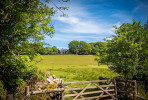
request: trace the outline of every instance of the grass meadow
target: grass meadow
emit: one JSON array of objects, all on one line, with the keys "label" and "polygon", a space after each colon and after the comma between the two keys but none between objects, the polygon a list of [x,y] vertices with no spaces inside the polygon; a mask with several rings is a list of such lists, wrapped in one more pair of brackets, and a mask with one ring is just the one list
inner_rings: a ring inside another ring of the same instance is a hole
[{"label": "grass meadow", "polygon": [[70,82],[79,81],[83,81],[98,80],[99,76],[101,76],[105,78],[112,78],[120,75],[114,72],[109,70],[107,66],[105,65],[98,66],[96,61],[93,60],[97,57],[96,56],[90,55],[43,55],[43,60],[40,62],[36,64],[39,70],[41,70],[43,72],[50,72],[50,74],[52,74],[56,75],[57,78],[61,78],[65,80],[63,81]]}]

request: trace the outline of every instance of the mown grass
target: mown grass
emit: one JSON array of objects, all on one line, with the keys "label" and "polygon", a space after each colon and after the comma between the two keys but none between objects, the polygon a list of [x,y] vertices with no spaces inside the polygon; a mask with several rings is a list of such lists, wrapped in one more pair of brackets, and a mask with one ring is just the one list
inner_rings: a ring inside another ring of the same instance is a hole
[{"label": "mown grass", "polygon": [[64,81],[68,82],[77,81],[85,81],[94,80],[98,80],[99,76],[101,76],[105,78],[112,78],[120,75],[114,72],[109,70],[106,65],[97,66],[97,62],[95,61],[94,60],[96,56],[88,55],[43,55],[44,59],[40,62],[37,65],[39,70],[43,71],[44,72],[49,71],[51,75],[52,74],[55,74],[57,78],[61,78],[65,80]]},{"label": "mown grass", "polygon": [[94,61],[94,58],[97,56],[87,55],[44,55],[43,58],[44,56],[44,60],[42,60],[39,64],[44,67],[43,65],[47,65],[45,64],[50,65],[97,65],[97,63],[98,62]]}]

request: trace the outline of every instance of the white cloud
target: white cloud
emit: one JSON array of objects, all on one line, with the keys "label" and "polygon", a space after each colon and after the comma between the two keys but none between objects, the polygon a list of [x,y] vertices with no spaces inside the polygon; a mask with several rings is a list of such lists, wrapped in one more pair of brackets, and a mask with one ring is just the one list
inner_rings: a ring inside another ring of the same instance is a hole
[{"label": "white cloud", "polygon": [[97,35],[95,36],[93,36],[89,37],[91,36],[78,35],[62,35],[58,34],[52,38],[48,37],[46,39],[54,40],[61,41],[66,41],[79,40],[79,41],[81,40],[85,41],[83,40],[87,40],[87,38],[94,39],[98,39]]},{"label": "white cloud", "polygon": [[113,25],[110,24],[105,21],[99,20],[94,19],[90,13],[86,12],[84,8],[82,7],[76,6],[77,5],[73,6],[70,6],[71,10],[70,8],[69,11],[65,12],[69,15],[68,16],[62,17],[57,16],[53,19],[59,21],[60,23],[61,21],[63,25],[62,27],[58,27],[58,31],[68,33],[86,34],[97,33],[95,34],[111,33],[111,30]]},{"label": "white cloud", "polygon": [[56,19],[62,22],[70,24],[79,23],[79,19],[74,17],[59,17]]},{"label": "white cloud", "polygon": [[98,22],[97,24],[93,19],[86,20],[88,19],[82,19],[77,17],[71,16],[67,16],[69,17],[59,17],[55,20],[57,20],[62,22],[67,25],[66,26],[65,28],[60,28],[61,33],[62,32],[71,33],[81,33],[85,34],[92,33],[101,34],[106,33],[110,33],[111,28],[112,27],[107,24]]},{"label": "white cloud", "polygon": [[112,40],[114,38],[112,37],[106,37],[105,40]]}]

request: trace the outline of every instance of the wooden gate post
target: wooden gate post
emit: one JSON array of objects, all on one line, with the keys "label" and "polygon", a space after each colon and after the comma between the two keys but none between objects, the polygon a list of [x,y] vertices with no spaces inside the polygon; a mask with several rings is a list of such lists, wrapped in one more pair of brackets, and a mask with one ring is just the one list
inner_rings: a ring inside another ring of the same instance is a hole
[{"label": "wooden gate post", "polygon": [[134,91],[133,98],[136,99],[137,99],[137,83],[135,79],[134,82]]},{"label": "wooden gate post", "polygon": [[25,89],[25,96],[24,100],[27,100],[29,96],[29,86],[26,86]]},{"label": "wooden gate post", "polygon": [[115,90],[116,100],[118,100],[117,88],[116,79],[113,79],[114,85]]},{"label": "wooden gate post", "polygon": [[25,97],[28,93],[29,95],[29,86],[26,86],[25,89]]},{"label": "wooden gate post", "polygon": [[[61,92],[60,100],[64,100],[64,91]],[[59,88],[64,88],[64,80],[62,78],[61,83],[61,87]]]}]

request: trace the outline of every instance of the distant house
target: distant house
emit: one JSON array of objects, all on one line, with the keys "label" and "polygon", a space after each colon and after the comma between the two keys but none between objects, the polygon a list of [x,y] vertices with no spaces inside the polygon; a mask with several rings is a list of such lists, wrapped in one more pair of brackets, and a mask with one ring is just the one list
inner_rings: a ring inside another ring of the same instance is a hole
[{"label": "distant house", "polygon": [[66,54],[68,50],[69,49],[63,49],[63,47],[60,51],[61,54]]}]

